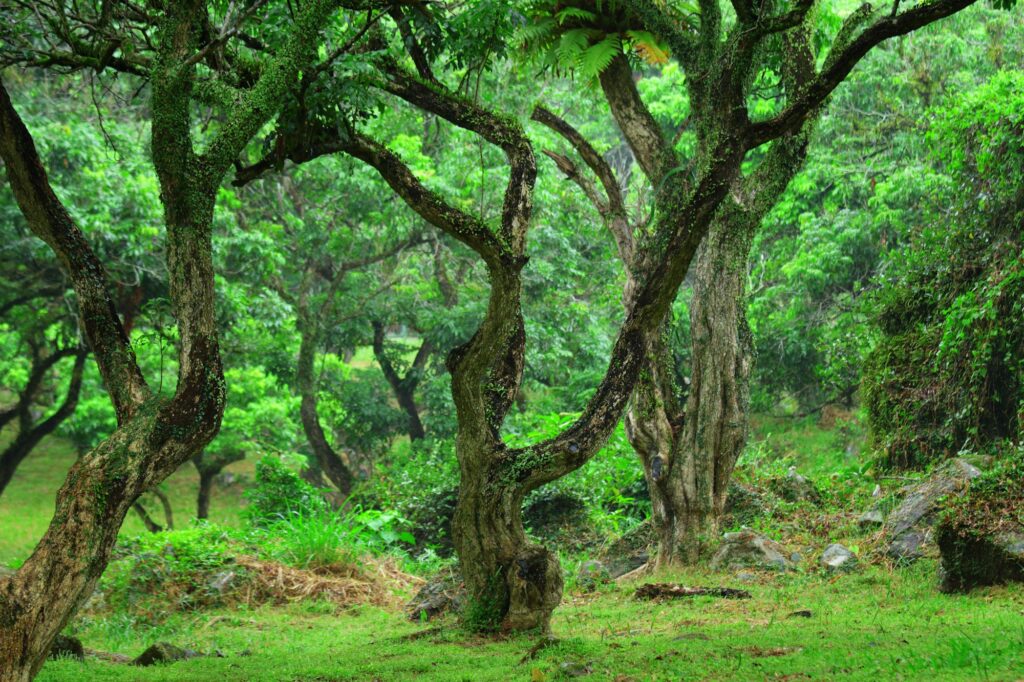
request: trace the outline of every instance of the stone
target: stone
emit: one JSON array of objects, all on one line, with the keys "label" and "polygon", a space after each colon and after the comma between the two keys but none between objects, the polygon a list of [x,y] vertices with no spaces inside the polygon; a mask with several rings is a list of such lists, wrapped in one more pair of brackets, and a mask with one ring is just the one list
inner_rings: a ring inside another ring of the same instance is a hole
[{"label": "stone", "polygon": [[610,578],[615,579],[641,567],[649,561],[652,546],[657,542],[653,526],[650,520],[647,520],[607,546],[600,554],[600,560],[607,570]]},{"label": "stone", "polygon": [[790,502],[807,502],[818,506],[822,501],[820,493],[812,481],[798,473],[795,467],[790,467],[786,475],[775,479],[770,484],[773,491],[783,499]]},{"label": "stone", "polygon": [[830,544],[824,551],[821,556],[820,561],[821,565],[830,571],[848,571],[855,567],[857,563],[857,557],[851,550],[840,544]]},{"label": "stone", "polygon": [[951,524],[943,522],[938,529],[937,538],[941,557],[940,590],[944,592],[965,592],[979,586],[1003,584],[1011,582],[1024,582],[1024,531],[1013,531],[993,533],[960,530],[953,528]]},{"label": "stone", "polygon": [[861,514],[857,521],[858,525],[863,529],[875,528],[884,524],[884,516],[881,510],[877,509],[870,509]]},{"label": "stone", "polygon": [[183,649],[167,642],[158,642],[147,649],[134,660],[132,664],[137,666],[146,667],[158,664],[170,663],[195,658],[201,656],[198,652],[187,649]]},{"label": "stone", "polygon": [[80,640],[74,637],[58,634],[51,648],[48,657],[52,659],[59,658],[72,658],[80,661],[84,660],[84,649]]},{"label": "stone", "polygon": [[454,572],[444,572],[425,584],[410,601],[405,607],[410,621],[428,621],[447,612],[459,610],[465,602],[466,596],[465,586]]},{"label": "stone", "polygon": [[560,664],[559,669],[563,676],[570,677],[580,677],[588,675],[593,671],[592,665],[588,663],[584,663],[575,661],[565,661]]},{"label": "stone", "polygon": [[754,520],[766,515],[770,509],[773,498],[752,487],[743,485],[734,481],[729,483],[724,511],[729,518],[731,525],[743,525],[752,524]]},{"label": "stone", "polygon": [[750,583],[757,582],[758,578],[757,574],[745,571],[741,571],[736,574],[736,580],[740,582],[746,583]]},{"label": "stone", "polygon": [[211,578],[207,585],[209,591],[223,597],[235,585],[238,575],[234,570],[226,570],[218,573]]},{"label": "stone", "polygon": [[575,527],[582,525],[586,520],[586,506],[584,502],[575,496],[567,493],[556,493],[539,497],[523,509],[523,522],[536,535],[551,538],[561,531],[570,531]]},{"label": "stone", "polygon": [[597,585],[607,583],[611,581],[611,577],[607,568],[600,561],[594,560],[584,561],[581,565],[577,574],[577,584],[582,588],[589,591],[595,589]]},{"label": "stone", "polygon": [[725,568],[765,568],[777,570],[788,570],[794,568],[794,561],[790,558],[793,553],[778,543],[750,530],[744,530],[739,532],[725,533],[723,537],[723,544],[711,560],[711,568],[717,570]]},{"label": "stone", "polygon": [[981,474],[980,470],[962,459],[956,458],[939,467],[928,479],[908,488],[904,499],[890,514],[882,528],[887,540],[884,552],[890,558],[904,564],[912,562],[924,555],[926,546],[932,541],[933,525],[945,497],[952,495],[961,495],[966,489],[970,481]]}]

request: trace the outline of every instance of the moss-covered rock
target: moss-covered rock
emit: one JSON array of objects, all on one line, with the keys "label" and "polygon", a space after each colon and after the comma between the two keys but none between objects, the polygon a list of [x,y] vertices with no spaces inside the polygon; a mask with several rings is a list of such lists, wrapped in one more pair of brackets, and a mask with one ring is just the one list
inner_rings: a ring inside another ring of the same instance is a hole
[{"label": "moss-covered rock", "polygon": [[1024,449],[1018,449],[1014,455],[1006,459],[1002,465],[975,480],[966,495],[950,503],[943,513],[937,529],[937,538],[942,560],[942,573],[941,590],[946,591],[966,591],[978,586],[1024,580]]}]

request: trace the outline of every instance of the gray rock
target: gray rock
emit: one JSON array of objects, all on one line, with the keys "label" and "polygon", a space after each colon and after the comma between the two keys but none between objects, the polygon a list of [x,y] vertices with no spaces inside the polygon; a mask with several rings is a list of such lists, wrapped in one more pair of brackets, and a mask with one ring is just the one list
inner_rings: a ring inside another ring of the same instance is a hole
[{"label": "gray rock", "polygon": [[134,660],[132,664],[138,666],[146,667],[158,664],[175,662],[198,657],[202,655],[193,650],[183,649],[167,642],[158,642],[147,649]]},{"label": "gray rock", "polygon": [[746,583],[750,583],[758,581],[758,577],[756,574],[746,571],[742,571],[736,574],[736,580],[740,582]]},{"label": "gray rock", "polygon": [[583,589],[592,590],[598,585],[610,582],[611,577],[607,568],[600,561],[590,560],[583,563],[580,567],[577,576],[577,582]]},{"label": "gray rock", "polygon": [[980,470],[962,459],[958,458],[950,461],[937,469],[928,479],[908,488],[904,498],[897,508],[891,512],[883,527],[887,542],[884,554],[902,563],[909,563],[923,556],[925,547],[932,539],[932,528],[943,499],[948,496],[962,494],[970,481],[981,474]]},{"label": "gray rock", "polygon": [[775,479],[771,485],[773,491],[786,501],[793,502],[806,502],[817,505],[821,503],[821,495],[814,483],[798,473],[795,467],[790,467],[785,477]]},{"label": "gray rock", "polygon": [[858,524],[861,528],[866,529],[877,527],[884,524],[884,516],[881,510],[877,509],[870,509],[861,514],[857,521]]},{"label": "gray rock", "polygon": [[1024,582],[1024,531],[1011,531],[995,533],[973,532],[964,534],[957,532],[944,522],[938,530],[938,541],[941,557],[939,576],[941,592],[965,592],[979,586],[1002,584],[1013,582]]},{"label": "gray rock", "polygon": [[932,540],[932,533],[931,529],[921,531],[909,530],[890,541],[885,551],[886,556],[901,564],[911,563],[924,556],[924,548]]},{"label": "gray rock", "polygon": [[606,547],[601,553],[600,558],[601,562],[606,568],[610,578],[615,579],[648,563],[651,547],[656,543],[656,538],[652,523],[648,520]]},{"label": "gray rock", "polygon": [[795,564],[790,557],[793,553],[778,543],[750,530],[724,534],[722,545],[711,561],[711,568],[717,570],[724,568],[740,568],[749,567],[782,570],[792,569]]},{"label": "gray rock", "polygon": [[464,585],[454,573],[443,573],[423,586],[405,607],[411,621],[428,621],[446,612],[459,610],[465,602],[466,594]]},{"label": "gray rock", "polygon": [[827,570],[834,571],[848,571],[855,567],[857,563],[857,559],[853,552],[841,544],[830,544],[821,555],[820,562]]},{"label": "gray rock", "polygon": [[593,671],[592,665],[588,663],[584,663],[575,661],[565,661],[560,664],[559,669],[562,674],[567,677],[580,677],[588,675]]},{"label": "gray rock", "polygon": [[80,661],[84,660],[84,649],[80,640],[74,637],[63,635],[58,635],[51,647],[48,658],[72,658]]},{"label": "gray rock", "polygon": [[229,591],[235,585],[238,575],[235,571],[227,570],[216,574],[207,585],[209,591],[218,595],[222,596]]}]

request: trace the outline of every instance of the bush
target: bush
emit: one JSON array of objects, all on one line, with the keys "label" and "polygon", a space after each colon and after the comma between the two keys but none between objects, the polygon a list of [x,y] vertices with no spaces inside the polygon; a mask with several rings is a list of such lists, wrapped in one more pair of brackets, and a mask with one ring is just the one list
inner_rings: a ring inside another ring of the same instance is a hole
[{"label": "bush", "polygon": [[265,456],[256,463],[254,487],[244,493],[251,503],[244,513],[252,526],[263,526],[296,515],[316,517],[325,514],[328,508],[326,502],[317,489],[302,479],[277,456]]}]

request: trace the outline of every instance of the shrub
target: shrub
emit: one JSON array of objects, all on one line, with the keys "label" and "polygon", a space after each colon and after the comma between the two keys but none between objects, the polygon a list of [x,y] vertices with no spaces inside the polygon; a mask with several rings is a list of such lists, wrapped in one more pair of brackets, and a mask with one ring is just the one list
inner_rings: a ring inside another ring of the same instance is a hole
[{"label": "shrub", "polygon": [[263,526],[294,515],[319,516],[327,512],[327,504],[319,492],[311,485],[302,479],[277,456],[265,456],[256,463],[254,487],[245,493],[251,503],[245,513],[252,526]]}]

